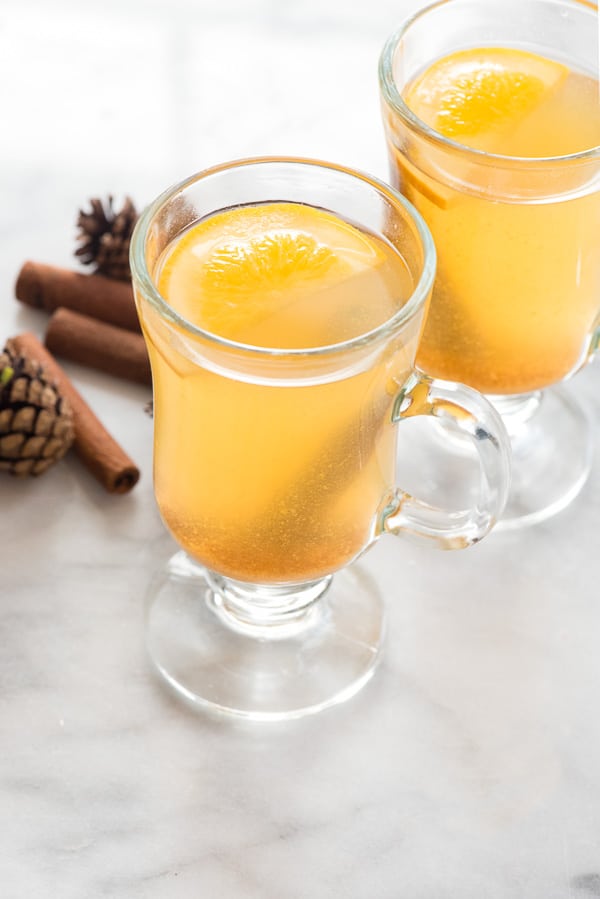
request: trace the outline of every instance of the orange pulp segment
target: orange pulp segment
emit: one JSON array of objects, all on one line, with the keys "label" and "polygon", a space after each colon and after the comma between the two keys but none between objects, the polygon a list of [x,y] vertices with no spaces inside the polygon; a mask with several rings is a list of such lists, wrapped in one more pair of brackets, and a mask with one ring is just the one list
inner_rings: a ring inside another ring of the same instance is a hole
[{"label": "orange pulp segment", "polygon": [[513,130],[564,81],[569,73],[568,67],[555,61],[524,50],[512,48],[492,47],[463,50],[453,53],[438,60],[420,75],[409,87],[404,98],[409,108],[424,122],[443,136],[477,149],[502,152],[495,144],[504,135]]},{"label": "orange pulp segment", "polygon": [[288,202],[275,202],[229,208],[200,221],[183,234],[161,262],[158,274],[158,289],[173,307],[189,321],[216,335],[240,342],[266,346],[308,346],[345,339],[353,335],[323,324],[327,315],[332,322],[350,321],[352,297],[360,293],[361,306],[373,308],[374,321],[364,320],[357,325],[359,331],[379,324],[395,312],[397,301],[385,277],[391,248],[331,213],[311,206]]}]

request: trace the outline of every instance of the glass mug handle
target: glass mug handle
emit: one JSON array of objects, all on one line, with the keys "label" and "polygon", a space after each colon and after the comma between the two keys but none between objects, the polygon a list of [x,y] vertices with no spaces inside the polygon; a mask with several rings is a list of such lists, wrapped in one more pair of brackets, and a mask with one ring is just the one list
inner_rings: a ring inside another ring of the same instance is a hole
[{"label": "glass mug handle", "polygon": [[600,314],[599,314],[592,330],[592,334],[589,345],[587,355],[582,365],[582,366],[589,362],[593,361],[594,357],[598,355],[600,350]]},{"label": "glass mug handle", "polygon": [[393,499],[383,515],[382,532],[398,535],[408,534],[436,543],[443,549],[458,549],[472,545],[484,537],[499,518],[505,506],[510,478],[510,442],[499,415],[482,395],[464,385],[433,379],[420,372],[413,372],[404,384],[395,402],[392,416],[394,423],[418,415],[429,415],[450,424],[452,430],[471,439],[477,452],[480,468],[479,491],[473,507],[465,510],[447,511],[428,504],[397,488],[393,495]]}]

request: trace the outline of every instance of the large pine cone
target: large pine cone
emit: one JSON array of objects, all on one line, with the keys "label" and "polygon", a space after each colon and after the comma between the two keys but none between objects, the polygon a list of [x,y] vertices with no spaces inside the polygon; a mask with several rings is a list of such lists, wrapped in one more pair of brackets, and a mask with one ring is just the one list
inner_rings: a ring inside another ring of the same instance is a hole
[{"label": "large pine cone", "polygon": [[131,277],[129,262],[129,249],[132,232],[139,217],[131,198],[127,197],[121,210],[116,213],[113,208],[113,197],[109,195],[106,205],[98,198],[91,198],[91,211],[80,210],[77,222],[79,230],[78,241],[80,245],[74,254],[86,265],[95,265],[95,272],[119,280],[128,281]]},{"label": "large pine cone", "polygon": [[6,470],[15,475],[40,475],[67,452],[74,439],[73,415],[67,400],[60,393],[56,385],[48,380],[41,365],[25,356],[17,353],[11,341],[8,341],[4,350],[0,355],[0,470]]}]

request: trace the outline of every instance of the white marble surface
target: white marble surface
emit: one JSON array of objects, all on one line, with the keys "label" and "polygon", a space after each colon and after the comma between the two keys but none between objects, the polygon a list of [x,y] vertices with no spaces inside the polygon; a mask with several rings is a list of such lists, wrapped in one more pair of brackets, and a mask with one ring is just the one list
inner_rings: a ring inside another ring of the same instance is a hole
[{"label": "white marble surface", "polygon": [[[148,392],[70,365],[74,381],[144,471],[140,485],[127,497],[107,496],[72,457],[35,482],[1,479],[0,488],[0,890],[1,899],[163,899],[309,899],[586,899],[600,895],[600,600],[598,590],[600,475],[598,459],[582,497],[552,522],[521,534],[494,534],[476,549],[444,555],[388,538],[366,560],[387,594],[390,624],[385,660],[375,679],[352,702],[317,717],[283,725],[223,723],[196,716],[169,697],[149,674],[142,647],[142,598],[154,558],[169,547],[153,501],[151,482],[151,421],[142,413]],[[303,154],[349,163],[385,177],[386,165],[377,99],[376,64],[381,42],[415,2],[381,0],[355,6],[341,0],[171,0],[105,0],[101,5],[72,0],[3,0],[0,10],[0,74],[3,126],[0,141],[0,337],[28,328],[42,335],[46,319],[13,301],[13,279],[25,258],[70,265],[77,206],[95,193],[129,191],[141,205],[169,183],[218,160],[261,153]],[[589,368],[572,385],[590,402],[599,439],[598,369]]]}]

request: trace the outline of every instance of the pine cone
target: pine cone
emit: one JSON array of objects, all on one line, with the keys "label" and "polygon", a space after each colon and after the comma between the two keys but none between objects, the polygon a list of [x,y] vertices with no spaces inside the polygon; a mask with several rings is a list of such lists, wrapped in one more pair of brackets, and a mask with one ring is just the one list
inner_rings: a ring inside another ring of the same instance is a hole
[{"label": "pine cone", "polygon": [[118,280],[128,281],[131,277],[129,262],[129,248],[132,232],[139,216],[131,199],[127,196],[121,211],[115,212],[113,208],[113,197],[109,195],[106,205],[98,198],[91,198],[91,212],[80,210],[77,223],[80,232],[77,238],[80,245],[74,254],[86,265],[95,265],[95,272],[99,273]]},{"label": "pine cone", "polygon": [[73,415],[67,400],[61,396],[57,387],[46,378],[42,366],[23,355],[18,354],[10,339],[0,356],[0,469],[19,476],[41,474],[66,453],[74,439]]}]

